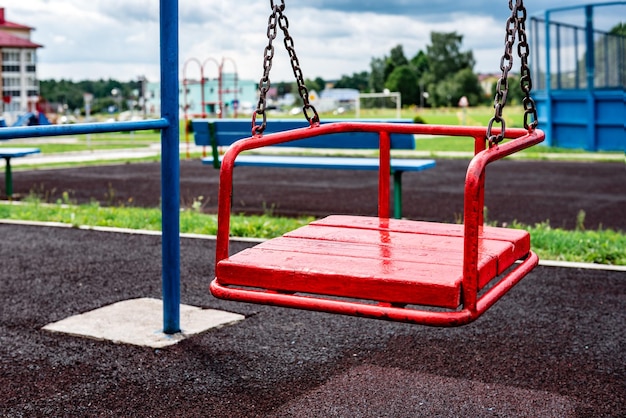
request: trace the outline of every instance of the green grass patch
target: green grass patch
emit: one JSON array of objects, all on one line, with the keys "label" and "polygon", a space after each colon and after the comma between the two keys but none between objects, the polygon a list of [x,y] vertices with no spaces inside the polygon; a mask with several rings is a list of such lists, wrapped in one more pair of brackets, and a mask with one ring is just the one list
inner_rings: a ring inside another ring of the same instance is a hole
[{"label": "green grass patch", "polygon": [[[100,206],[98,202],[82,205],[66,204],[69,200],[65,192],[64,197],[55,204],[43,204],[35,200],[30,199],[24,203],[15,205],[5,204],[0,204],[0,219],[36,221],[43,222],[58,222],[78,226],[85,225],[150,230],[157,231],[161,230],[161,210],[154,208],[113,207]],[[311,222],[314,218],[310,217],[294,218],[279,217],[268,215],[254,216],[232,215],[231,220],[231,231],[234,236],[256,238],[273,238]],[[180,211],[180,227],[181,233],[189,233],[209,235],[215,235],[217,231],[217,215],[201,213],[198,208],[193,207]]]},{"label": "green grass patch", "polygon": [[[147,143],[160,142],[161,135],[159,131],[136,131],[134,132],[123,132],[113,133],[95,134],[91,134],[90,140],[96,143],[101,142],[109,142],[114,141],[135,143],[138,142],[149,142]],[[77,137],[84,141],[87,141],[87,135],[81,135]],[[181,131],[181,137],[183,132]]]},{"label": "green grass patch", "polygon": [[[91,151],[95,149],[102,150],[107,150],[137,148],[147,148],[151,145],[147,143],[132,143],[128,144],[114,143],[109,143],[94,145],[89,145],[85,143],[32,143],[28,142],[28,147],[34,146],[40,149],[41,153],[48,154],[55,154],[68,152]],[[10,144],[0,146],[0,148],[13,148],[17,145],[8,143]],[[19,147],[25,146],[24,144],[20,144]]]},{"label": "green grass patch", "polygon": [[[161,213],[159,209],[124,207],[103,207],[96,203],[84,205],[71,205],[66,192],[56,205],[43,204],[35,199],[29,199],[21,204],[0,204],[0,219],[24,220],[50,222],[59,222],[73,225],[104,226],[134,229],[161,230]],[[515,223],[513,227],[530,231],[534,251],[543,259],[618,265],[626,265],[626,234],[620,231],[606,230],[589,231],[583,230],[570,231],[551,227],[548,222],[530,226]],[[231,220],[231,235],[240,237],[263,238],[273,238],[311,222],[314,218],[310,217],[292,218],[273,216],[269,213],[265,215],[255,216],[232,215]],[[215,235],[217,231],[217,217],[213,214],[200,213],[201,201],[196,201],[189,207],[180,212],[180,228],[182,233]]]},{"label": "green grass patch", "polygon": [[456,111],[445,111],[441,110],[438,112],[427,112],[425,111],[419,112],[420,115],[427,124],[436,125],[460,125],[460,119]]},{"label": "green grass patch", "polygon": [[130,148],[143,148],[155,143],[160,143],[160,133],[151,131],[138,131],[134,132],[126,132],[69,136],[60,136],[37,138],[27,138],[3,143],[0,147],[37,147],[45,154],[97,150],[125,149]]},{"label": "green grass patch", "polygon": [[443,152],[465,152],[474,153],[474,139],[466,137],[441,136],[439,137],[417,137],[416,142],[416,151]]},{"label": "green grass patch", "polygon": [[626,265],[626,237],[624,233],[608,229],[592,231],[582,230],[571,231],[551,227],[547,221],[531,227],[517,224],[513,227],[527,230],[531,235],[532,247],[540,258],[561,261],[567,261],[617,265]]},{"label": "green grass patch", "polygon": [[[160,156],[152,156],[140,158],[117,159],[94,161],[67,162],[63,162],[40,164],[21,164],[13,168],[13,172],[20,171],[45,169],[54,168],[67,168],[93,166],[101,166],[123,164],[143,163],[152,162],[160,162]],[[185,157],[181,157],[182,160]]]}]

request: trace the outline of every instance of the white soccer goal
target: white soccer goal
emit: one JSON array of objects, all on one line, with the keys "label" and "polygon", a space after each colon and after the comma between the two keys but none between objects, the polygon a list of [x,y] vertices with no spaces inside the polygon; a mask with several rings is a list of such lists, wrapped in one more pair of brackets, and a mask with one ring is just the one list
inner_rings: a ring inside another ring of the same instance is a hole
[{"label": "white soccer goal", "polygon": [[360,93],[355,103],[355,117],[359,120],[361,111],[361,103],[364,98],[369,102],[367,106],[369,108],[375,107],[380,108],[388,108],[395,105],[397,119],[401,119],[401,109],[402,105],[401,100],[401,93],[386,91],[381,93]]}]

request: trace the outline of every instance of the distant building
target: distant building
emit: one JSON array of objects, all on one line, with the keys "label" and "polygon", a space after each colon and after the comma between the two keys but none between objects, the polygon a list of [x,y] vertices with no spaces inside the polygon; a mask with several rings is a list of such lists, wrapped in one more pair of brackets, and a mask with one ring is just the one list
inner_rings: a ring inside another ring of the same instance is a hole
[{"label": "distant building", "polygon": [[5,20],[5,8],[0,8],[0,66],[1,70],[0,87],[2,94],[2,112],[19,113],[34,109],[39,98],[39,85],[36,74],[36,51],[43,46],[30,40],[31,32],[34,28]]},{"label": "distant building", "polygon": [[316,108],[320,112],[332,111],[340,107],[346,109],[354,109],[356,104],[359,100],[360,94],[359,90],[347,88],[327,88],[320,93],[320,97],[317,104],[313,98],[310,98]]},{"label": "distant building", "polygon": [[478,76],[479,82],[483,91],[486,96],[491,96],[494,92],[494,86],[500,78],[502,76],[499,74],[479,74]]}]

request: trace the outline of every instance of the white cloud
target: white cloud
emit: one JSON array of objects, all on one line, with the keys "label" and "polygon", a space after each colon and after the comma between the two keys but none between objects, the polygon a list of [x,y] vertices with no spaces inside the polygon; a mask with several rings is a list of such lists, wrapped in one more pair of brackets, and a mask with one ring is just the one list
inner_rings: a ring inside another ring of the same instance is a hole
[{"label": "white cloud", "polygon": [[71,45],[75,43],[73,39],[69,39],[64,35],[55,35],[52,37],[52,41],[54,44],[63,45]]},{"label": "white cloud", "polygon": [[[473,50],[477,63],[476,70],[497,72],[504,41],[505,16],[508,12],[506,2],[496,11],[492,1],[462,2],[435,2],[396,0],[388,2],[372,1],[337,1],[315,0],[301,2],[287,1],[286,13],[290,22],[289,31],[293,37],[304,75],[308,78],[320,77],[328,79],[368,70],[372,57],[382,57],[398,44],[403,45],[405,55],[410,58],[429,43],[431,31],[456,32],[464,36],[463,48]],[[97,79],[109,77],[127,81],[143,74],[155,82],[159,76],[159,47],[158,2],[151,0],[22,0],[5,8],[8,20],[36,27],[32,40],[45,46],[39,52],[38,77],[43,78]],[[263,50],[267,43],[266,28],[270,10],[268,2],[263,0],[206,0],[202,2],[181,0],[179,8],[180,26],[180,68],[191,57],[203,61],[210,57],[220,60],[225,56],[235,61],[241,78],[257,80],[262,74]],[[293,76],[280,34],[275,43],[277,53],[272,71],[272,81],[291,80]],[[536,13],[540,8],[561,6],[570,2],[563,0],[526,0],[529,13]],[[217,72],[212,64],[206,64],[209,77]],[[197,74],[199,70],[190,64],[187,71]],[[228,60],[225,69],[232,68]]]}]

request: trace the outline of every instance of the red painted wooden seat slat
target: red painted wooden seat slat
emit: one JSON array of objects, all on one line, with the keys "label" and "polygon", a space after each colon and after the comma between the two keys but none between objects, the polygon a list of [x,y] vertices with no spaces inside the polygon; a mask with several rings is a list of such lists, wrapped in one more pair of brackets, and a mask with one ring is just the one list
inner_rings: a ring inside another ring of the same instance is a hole
[{"label": "red painted wooden seat slat", "polygon": [[[217,275],[223,285],[249,286],[277,291],[300,292],[381,301],[392,303],[436,306],[453,309],[459,307],[463,270],[462,236],[449,235],[419,234],[420,226],[435,232],[440,224],[410,221],[401,222],[391,231],[381,226],[378,230],[358,228],[359,222],[379,219],[351,216],[334,216],[330,226],[322,220],[238,253],[219,263]],[[479,287],[483,287],[496,275],[502,258],[509,264],[500,268],[506,269],[518,258],[528,253],[530,249],[523,234],[517,234],[519,239],[510,242],[490,239],[487,232],[481,242],[479,269]],[[403,232],[401,226],[410,226],[411,232]]]},{"label": "red painted wooden seat slat", "polygon": [[[412,249],[417,249],[413,245],[420,244],[419,239],[426,240],[429,235],[434,235],[440,238],[439,243],[447,242],[461,250],[463,245],[452,240],[444,241],[444,237],[463,239],[464,235],[463,225],[406,220],[390,219],[382,219],[374,217],[365,217],[333,215],[313,222],[309,225],[340,227],[344,234],[352,228],[370,229],[378,231],[386,230],[392,233],[396,232],[408,234],[417,234],[423,238],[418,238],[413,235],[408,235]],[[515,261],[527,254],[530,248],[530,236],[526,231],[513,229],[484,226],[479,229],[479,253],[485,255],[498,255],[498,265],[497,274],[501,274]],[[497,246],[498,241],[513,244],[507,252]],[[306,230],[300,229],[285,234],[285,236],[295,236],[295,234],[301,234]],[[441,251],[445,251],[447,247],[440,245]],[[491,252],[494,246],[496,246],[496,253]]]}]

